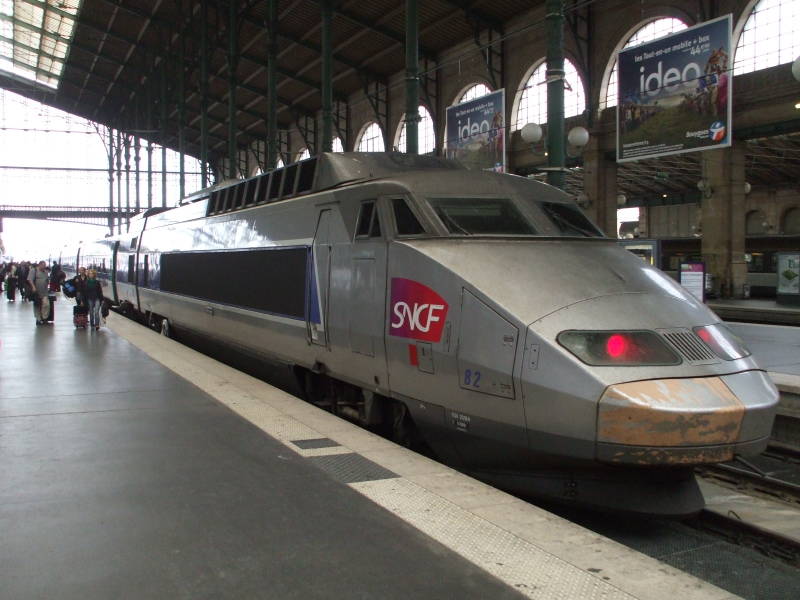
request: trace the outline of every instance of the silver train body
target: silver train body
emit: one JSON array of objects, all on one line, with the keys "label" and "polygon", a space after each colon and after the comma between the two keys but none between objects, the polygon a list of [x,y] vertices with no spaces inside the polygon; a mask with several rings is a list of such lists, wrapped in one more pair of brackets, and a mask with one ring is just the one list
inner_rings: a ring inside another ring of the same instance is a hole
[{"label": "silver train body", "polygon": [[[770,435],[778,394],[767,375],[720,325],[719,318],[666,276],[601,235],[561,191],[525,178],[464,170],[447,161],[401,154],[326,154],[237,184],[201,192],[177,209],[149,212],[131,222],[130,232],[62,254],[66,267],[95,265],[108,280],[107,295],[157,328],[196,335],[293,368],[311,399],[367,426],[387,426],[402,434],[410,425],[445,461],[513,492],[626,511],[676,515],[697,512],[703,505],[692,467],[763,451]],[[709,328],[716,338],[704,341],[702,328]]]}]

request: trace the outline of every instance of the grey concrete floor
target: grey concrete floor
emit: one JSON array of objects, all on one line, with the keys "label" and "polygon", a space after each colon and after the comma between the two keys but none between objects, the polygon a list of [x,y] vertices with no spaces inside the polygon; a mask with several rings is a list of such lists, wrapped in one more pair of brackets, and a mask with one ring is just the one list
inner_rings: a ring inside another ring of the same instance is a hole
[{"label": "grey concrete floor", "polygon": [[295,454],[111,332],[75,330],[71,322],[71,303],[62,299],[56,305],[56,325],[35,327],[30,304],[0,302],[0,599],[73,598],[486,598],[519,597],[516,592]]}]

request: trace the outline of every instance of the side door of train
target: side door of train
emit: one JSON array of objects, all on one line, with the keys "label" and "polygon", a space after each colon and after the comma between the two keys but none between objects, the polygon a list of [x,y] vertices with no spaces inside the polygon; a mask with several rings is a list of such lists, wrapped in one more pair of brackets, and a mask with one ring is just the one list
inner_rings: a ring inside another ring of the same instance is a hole
[{"label": "side door of train", "polygon": [[388,390],[388,374],[384,333],[388,251],[385,227],[385,199],[373,197],[360,200],[350,259],[350,281],[348,305],[348,332],[351,361],[355,377],[371,388],[383,391]]}]

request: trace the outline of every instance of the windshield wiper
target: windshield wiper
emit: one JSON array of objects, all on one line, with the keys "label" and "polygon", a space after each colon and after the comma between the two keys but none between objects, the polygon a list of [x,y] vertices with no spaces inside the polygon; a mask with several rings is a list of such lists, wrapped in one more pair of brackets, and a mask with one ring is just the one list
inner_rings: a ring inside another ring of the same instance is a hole
[{"label": "windshield wiper", "polygon": [[451,233],[453,233],[452,229],[454,228],[465,235],[473,235],[465,229],[448,215],[446,212],[444,215],[447,221],[446,224]]},{"label": "windshield wiper", "polygon": [[[586,237],[598,237],[597,232],[585,229],[575,224],[556,212],[552,212],[545,209],[545,211],[550,218],[554,221],[567,229],[571,229],[575,232],[582,234]],[[567,233],[563,230],[562,228],[562,233]]]}]

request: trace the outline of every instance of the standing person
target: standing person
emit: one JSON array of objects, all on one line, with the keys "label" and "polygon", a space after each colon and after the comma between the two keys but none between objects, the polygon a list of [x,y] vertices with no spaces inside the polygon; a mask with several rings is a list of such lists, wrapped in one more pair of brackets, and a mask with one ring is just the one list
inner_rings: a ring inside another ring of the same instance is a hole
[{"label": "standing person", "polygon": [[100,280],[97,279],[97,274],[95,269],[89,269],[87,272],[87,278],[85,284],[85,297],[89,308],[90,326],[96,330],[100,330],[100,312],[103,300],[104,299]]},{"label": "standing person", "polygon": [[59,292],[63,283],[66,278],[65,272],[63,271],[58,263],[54,262],[51,269],[50,278],[50,291],[55,293]]},{"label": "standing person", "polygon": [[78,274],[72,279],[76,290],[75,296],[76,304],[83,307],[88,307],[88,305],[85,298],[87,275],[85,266],[78,269]]},{"label": "standing person", "polygon": [[28,287],[27,283],[30,270],[27,261],[23,261],[18,265],[17,272],[17,282],[21,297],[23,302],[28,301]]},{"label": "standing person", "polygon": [[17,266],[12,262],[7,266],[6,273],[6,294],[9,302],[15,302],[15,298],[18,284],[17,279]]},{"label": "standing person", "polygon": [[49,275],[46,269],[46,262],[42,260],[38,264],[34,269],[31,269],[27,280],[30,296],[34,303],[34,314],[37,325],[46,324],[50,309],[50,301],[48,296],[49,288]]}]

